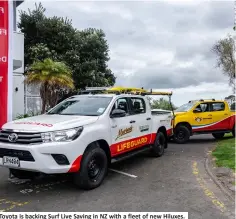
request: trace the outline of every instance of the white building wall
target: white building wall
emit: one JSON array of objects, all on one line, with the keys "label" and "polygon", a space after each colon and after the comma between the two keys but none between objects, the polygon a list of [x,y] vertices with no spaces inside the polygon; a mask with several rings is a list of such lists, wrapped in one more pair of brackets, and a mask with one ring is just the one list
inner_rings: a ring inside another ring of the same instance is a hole
[{"label": "white building wall", "polygon": [[24,75],[23,77],[24,69],[24,36],[22,33],[14,32],[13,37],[13,70],[13,119],[14,119],[20,114],[24,114],[25,110],[24,95],[25,90],[24,85]]},{"label": "white building wall", "polygon": [[[19,115],[25,114],[24,113],[25,108],[24,99],[24,76],[21,74],[14,74],[13,79],[13,119],[14,119]],[[18,89],[17,91],[14,89]]]}]

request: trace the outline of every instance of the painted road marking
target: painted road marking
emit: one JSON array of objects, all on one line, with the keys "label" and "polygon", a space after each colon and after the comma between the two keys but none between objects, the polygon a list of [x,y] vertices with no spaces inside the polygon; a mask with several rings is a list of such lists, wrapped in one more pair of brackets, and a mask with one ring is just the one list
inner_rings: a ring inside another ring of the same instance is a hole
[{"label": "painted road marking", "polygon": [[108,169],[114,172],[122,174],[133,178],[137,178],[137,176],[131,174],[121,171],[113,169]]},{"label": "painted road marking", "polygon": [[21,207],[29,203],[27,202],[17,202],[11,201],[4,199],[0,199],[0,212],[10,211],[11,210],[15,208],[16,207]]},{"label": "painted road marking", "polygon": [[28,186],[30,187],[20,190],[20,193],[25,194],[34,193],[32,192],[37,193],[44,191],[52,190],[53,188],[53,186],[61,184],[66,182],[66,180],[62,180],[62,181],[53,182],[49,183],[34,185],[29,184]]},{"label": "painted road marking", "polygon": [[220,209],[221,212],[225,212],[226,208],[224,204],[220,201],[218,199],[213,192],[208,189],[206,185],[205,181],[202,177],[199,172],[199,170],[197,166],[197,162],[195,160],[192,165],[192,171],[194,175],[195,175],[198,182],[200,186],[203,190],[206,196],[211,199],[212,203],[219,209]]},{"label": "painted road marking", "polygon": [[31,185],[30,180],[23,180],[15,178],[12,179],[8,179],[9,181],[10,182],[14,184],[19,185],[25,184],[25,188],[22,188],[19,192],[23,194],[36,193],[42,192],[45,191],[52,190],[53,188],[53,186],[64,183],[68,180],[61,180],[54,182],[45,183],[41,184],[32,184]]},{"label": "painted road marking", "polygon": [[21,179],[13,178],[9,178],[8,181],[14,184],[18,185],[22,184],[26,184],[26,183],[31,181],[28,179],[23,179],[25,180]]}]

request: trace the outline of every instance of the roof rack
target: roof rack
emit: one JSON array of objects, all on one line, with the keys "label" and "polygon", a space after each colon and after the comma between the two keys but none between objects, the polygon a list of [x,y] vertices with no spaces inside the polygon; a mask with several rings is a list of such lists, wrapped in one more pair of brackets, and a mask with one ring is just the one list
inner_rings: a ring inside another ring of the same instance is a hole
[{"label": "roof rack", "polygon": [[213,98],[211,99],[201,99],[198,101],[210,101],[208,100],[212,101],[215,101],[215,99]]},{"label": "roof rack", "polygon": [[146,90],[142,88],[124,87],[108,87],[110,88],[103,87],[87,87],[84,91],[80,91],[80,93],[92,93],[90,94],[102,93],[106,94],[113,93],[117,95],[124,94],[128,94],[141,95],[145,96],[146,95],[164,95],[171,96],[172,94],[172,92],[168,92],[158,91],[153,92],[151,88],[150,91]]},{"label": "roof rack", "polygon": [[[148,90],[142,88],[124,87],[86,87],[85,91],[80,91],[81,95],[82,93],[97,94],[107,94],[111,93],[118,95],[122,94],[126,94],[143,95],[141,96],[150,95],[163,95],[168,96],[171,109],[172,113],[175,118],[174,109],[172,105],[171,97],[173,93],[172,92],[156,91],[153,92],[151,88],[149,92]],[[174,121],[173,123],[173,129],[174,127]]]},{"label": "roof rack", "polygon": [[190,100],[189,103],[193,102],[202,101],[202,102],[205,101],[215,101],[214,97],[213,99],[204,99],[194,100]]}]

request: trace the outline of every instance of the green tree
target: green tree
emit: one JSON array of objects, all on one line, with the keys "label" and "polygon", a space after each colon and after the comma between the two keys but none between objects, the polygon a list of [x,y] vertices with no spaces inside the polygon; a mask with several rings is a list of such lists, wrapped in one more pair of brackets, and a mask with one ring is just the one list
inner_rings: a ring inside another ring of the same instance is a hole
[{"label": "green tree", "polygon": [[42,108],[41,113],[45,113],[46,108],[50,106],[50,108],[55,106],[58,100],[61,89],[67,90],[72,89],[74,89],[74,83],[72,78],[72,74],[70,70],[64,63],[60,62],[54,62],[54,61],[50,59],[46,59],[42,61],[37,61],[32,64],[28,70],[26,75],[25,82],[26,84],[31,85],[40,85],[40,94],[42,101]]},{"label": "green tree", "polygon": [[169,101],[164,99],[165,98],[161,98],[158,100],[152,100],[151,98],[151,108],[154,109],[159,109],[168,110],[172,110],[171,106],[172,104],[173,109],[177,109],[176,108],[173,104],[172,102],[171,105]]},{"label": "green tree", "polygon": [[229,85],[232,86],[234,92],[235,88],[235,51],[234,40],[232,36],[228,35],[228,37],[224,39],[222,39],[215,43],[212,49],[212,51],[216,54],[217,58],[217,67],[221,68],[222,69],[224,74],[229,78]]},{"label": "green tree", "polygon": [[18,27],[24,35],[25,39],[25,64],[26,70],[35,61],[41,61],[47,58],[53,59],[55,61],[64,62],[71,69],[76,89],[83,89],[87,86],[110,86],[114,85],[116,79],[112,71],[108,68],[107,63],[109,60],[109,47],[105,38],[105,34],[102,30],[91,28],[79,31],[72,26],[72,21],[66,18],[54,16],[55,17],[46,17],[45,12],[46,10],[40,2],[38,6],[37,3],[34,10],[20,11],[20,20],[18,24]]}]

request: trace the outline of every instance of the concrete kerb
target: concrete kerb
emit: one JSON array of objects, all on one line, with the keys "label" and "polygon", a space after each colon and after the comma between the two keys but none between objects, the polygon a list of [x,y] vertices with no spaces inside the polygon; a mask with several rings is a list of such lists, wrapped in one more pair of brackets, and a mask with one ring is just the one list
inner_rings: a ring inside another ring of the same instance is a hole
[{"label": "concrete kerb", "polygon": [[205,168],[209,176],[211,177],[213,181],[221,190],[228,198],[230,201],[234,201],[234,196],[229,192],[227,188],[225,188],[214,173],[213,169],[212,156],[209,154],[207,154],[207,156],[205,160]]}]

